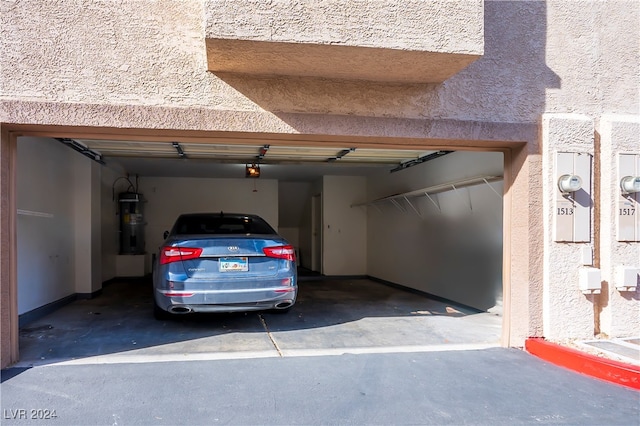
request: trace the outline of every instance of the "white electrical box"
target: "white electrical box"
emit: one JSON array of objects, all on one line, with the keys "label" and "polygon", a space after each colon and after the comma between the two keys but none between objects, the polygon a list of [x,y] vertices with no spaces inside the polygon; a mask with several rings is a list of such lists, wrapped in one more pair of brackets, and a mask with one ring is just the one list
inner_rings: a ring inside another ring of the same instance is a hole
[{"label": "white electrical box", "polygon": [[616,217],[617,240],[627,242],[640,242],[640,212],[638,211],[640,207],[640,192],[630,193],[623,193],[623,189],[619,186],[624,178],[640,176],[640,154],[620,154],[618,158],[618,173],[617,180],[619,184],[616,189],[617,193],[617,208],[615,213]]},{"label": "white electrical box", "polygon": [[579,287],[582,292],[586,294],[601,294],[601,273],[600,269],[596,268],[588,267],[580,268],[579,275]]},{"label": "white electrical box", "polygon": [[[591,242],[591,210],[592,206],[591,193],[591,173],[592,155],[587,153],[576,153],[556,152],[555,173],[554,178],[557,183],[554,187],[554,242]],[[580,181],[580,188],[574,192],[562,192],[560,182],[568,177],[576,182]]]},{"label": "white electrical box", "polygon": [[581,264],[585,266],[592,266],[593,264],[593,249],[591,245],[587,246],[585,246],[581,248]]},{"label": "white electrical box", "polygon": [[619,291],[634,292],[636,291],[638,286],[640,286],[640,268],[634,267],[620,266],[618,269],[618,274],[615,285]]}]

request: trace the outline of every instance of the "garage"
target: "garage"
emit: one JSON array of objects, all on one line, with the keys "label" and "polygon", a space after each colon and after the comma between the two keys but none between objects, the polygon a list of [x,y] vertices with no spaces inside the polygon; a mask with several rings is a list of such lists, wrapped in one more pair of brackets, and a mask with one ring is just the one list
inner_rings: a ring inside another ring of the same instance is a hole
[{"label": "garage", "polygon": [[[640,175],[637,96],[637,72],[628,66],[639,63],[636,37],[628,37],[639,9],[598,4],[588,9],[570,2],[410,2],[394,0],[370,3],[298,1],[254,2],[158,0],[140,8],[138,2],[100,2],[84,8],[67,3],[24,0],[2,13],[4,63],[0,104],[0,265],[1,366],[18,362],[19,324],[73,300],[95,300],[117,276],[148,274],[153,249],[178,207],[258,210],[296,245],[304,268],[327,277],[359,277],[432,295],[486,312],[503,307],[502,346],[523,348],[528,338],[543,338],[558,342],[602,336],[621,339],[637,335],[638,290],[640,225],[636,187],[628,187]],[[118,195],[132,188],[145,196],[144,253],[123,257],[119,252]],[[594,31],[592,22],[615,22],[627,32]],[[261,178],[246,178],[246,165],[260,164]],[[581,183],[576,200],[559,181]],[[442,151],[455,152],[427,161],[430,154]],[[90,159],[67,146],[95,155]],[[315,179],[289,172],[315,173]],[[402,163],[415,165],[390,173]],[[401,159],[387,156],[402,150]]]},{"label": "garage", "polygon": [[[188,137],[110,137],[19,137],[17,145],[17,247],[18,305],[23,351],[33,357],[47,358],[29,343],[56,336],[55,320],[73,322],[92,314],[98,338],[113,353],[135,349],[121,342],[143,342],[147,327],[154,327],[144,283],[151,271],[152,257],[163,240],[163,233],[182,212],[224,211],[259,214],[295,246],[300,268],[300,301],[290,315],[244,315],[216,318],[190,318],[171,325],[184,342],[210,339],[207,348],[231,347],[227,332],[197,334],[207,329],[245,331],[262,342],[247,346],[260,349],[268,336],[268,352],[274,343],[278,351],[341,350],[375,346],[379,350],[406,347],[425,350],[436,343],[499,345],[502,331],[503,209],[503,152],[453,151],[424,144],[392,149],[387,145],[359,139],[315,141],[302,137],[250,134],[211,136],[206,142]],[[104,320],[119,305],[130,305],[132,299],[137,305],[130,324],[140,324],[141,335],[129,334],[107,337],[115,325]],[[137,223],[122,221],[122,193],[140,193],[142,209]],[[125,226],[141,228],[134,243],[122,246],[121,237]],[[98,356],[102,354],[69,351],[67,357]],[[146,348],[168,344],[147,338]],[[249,167],[260,168],[259,177],[249,177]],[[79,338],[61,325],[73,342]],[[179,351],[199,351],[180,346]]]}]

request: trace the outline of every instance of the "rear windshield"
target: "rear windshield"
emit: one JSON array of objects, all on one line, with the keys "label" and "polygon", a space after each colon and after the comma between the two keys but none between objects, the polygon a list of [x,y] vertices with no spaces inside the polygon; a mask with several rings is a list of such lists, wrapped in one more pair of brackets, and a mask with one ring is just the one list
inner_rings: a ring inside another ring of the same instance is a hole
[{"label": "rear windshield", "polygon": [[268,225],[263,219],[256,217],[199,216],[183,216],[179,217],[174,227],[173,233],[178,235],[191,234],[276,234],[275,230]]}]

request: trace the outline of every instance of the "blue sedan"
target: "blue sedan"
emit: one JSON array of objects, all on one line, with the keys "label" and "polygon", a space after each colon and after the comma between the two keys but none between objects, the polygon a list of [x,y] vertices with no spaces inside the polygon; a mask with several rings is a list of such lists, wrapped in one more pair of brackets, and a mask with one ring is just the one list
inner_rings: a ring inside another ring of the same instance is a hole
[{"label": "blue sedan", "polygon": [[294,247],[283,238],[264,220],[256,215],[221,213],[186,214],[179,216],[171,231],[165,233],[165,241],[155,261],[153,272],[154,302],[154,316],[159,319],[165,319],[175,314],[186,314],[194,312],[232,312],[266,310],[287,311],[295,304],[297,293],[297,273]]}]

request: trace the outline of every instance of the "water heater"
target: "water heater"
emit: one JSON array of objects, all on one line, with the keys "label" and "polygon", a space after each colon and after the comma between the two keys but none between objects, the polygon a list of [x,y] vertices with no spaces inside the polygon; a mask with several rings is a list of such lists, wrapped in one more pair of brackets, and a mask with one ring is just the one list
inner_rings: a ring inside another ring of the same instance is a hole
[{"label": "water heater", "polygon": [[144,231],[143,198],[142,194],[131,192],[124,192],[119,195],[120,231],[120,255],[135,255],[144,254],[145,250]]}]

